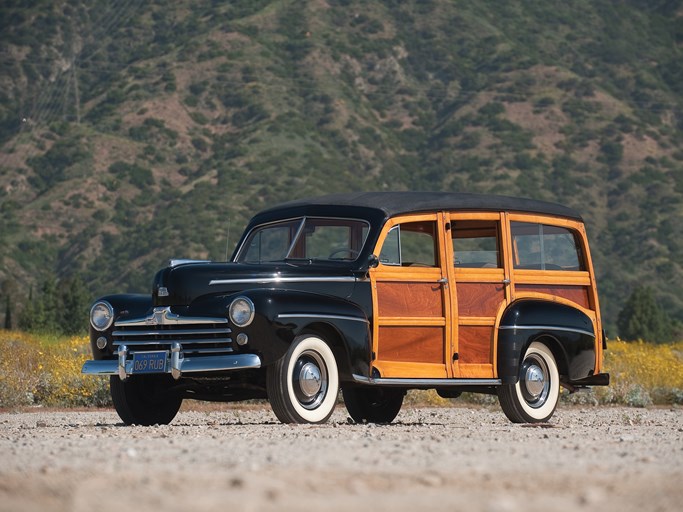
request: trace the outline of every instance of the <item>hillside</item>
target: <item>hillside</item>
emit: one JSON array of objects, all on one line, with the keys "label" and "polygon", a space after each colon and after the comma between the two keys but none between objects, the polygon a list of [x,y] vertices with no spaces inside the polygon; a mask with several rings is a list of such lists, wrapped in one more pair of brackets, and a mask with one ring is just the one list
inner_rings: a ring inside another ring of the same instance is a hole
[{"label": "hillside", "polygon": [[254,212],[280,201],[338,191],[394,189],[489,192],[532,197],[569,204],[585,214],[592,243],[604,315],[613,336],[616,317],[635,285],[653,285],[658,301],[673,319],[683,320],[683,2],[664,0],[579,0],[575,2],[415,0],[295,0],[171,1],[111,0],[104,2],[34,0],[30,2],[3,1],[0,11],[0,278],[20,309],[31,288],[49,275],[84,277],[93,295],[113,291],[147,291],[154,272],[172,256],[222,259]]}]

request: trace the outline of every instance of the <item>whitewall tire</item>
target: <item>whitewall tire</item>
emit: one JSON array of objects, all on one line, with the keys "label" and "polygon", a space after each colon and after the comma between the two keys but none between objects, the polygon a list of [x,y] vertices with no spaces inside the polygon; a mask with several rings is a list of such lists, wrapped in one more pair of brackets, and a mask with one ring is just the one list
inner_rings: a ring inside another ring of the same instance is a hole
[{"label": "whitewall tire", "polygon": [[324,423],[329,419],[335,407],[339,390],[339,379],[337,365],[333,352],[324,340],[315,335],[307,334],[296,338],[283,358],[268,367],[267,374],[267,388],[269,401],[276,416],[284,423]]},{"label": "whitewall tire", "polygon": [[505,385],[498,388],[498,395],[501,406],[505,414],[513,423],[535,423],[548,421],[553,414],[559,401],[560,387],[559,373],[555,359],[550,349],[544,344],[540,342],[533,342],[528,347],[521,362],[518,382],[513,385]]}]

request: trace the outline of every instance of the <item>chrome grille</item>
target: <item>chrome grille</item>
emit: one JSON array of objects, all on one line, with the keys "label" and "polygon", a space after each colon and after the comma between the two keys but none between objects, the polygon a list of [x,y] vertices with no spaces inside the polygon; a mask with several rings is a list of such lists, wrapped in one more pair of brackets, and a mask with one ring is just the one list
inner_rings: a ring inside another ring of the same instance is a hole
[{"label": "chrome grille", "polygon": [[172,313],[168,307],[155,308],[153,313],[146,317],[115,322],[115,329],[112,334],[114,347],[127,345],[129,353],[141,351],[170,350],[173,343],[180,343],[184,355],[209,355],[224,354],[232,352],[231,330],[227,325],[227,319],[222,318],[184,317]]}]

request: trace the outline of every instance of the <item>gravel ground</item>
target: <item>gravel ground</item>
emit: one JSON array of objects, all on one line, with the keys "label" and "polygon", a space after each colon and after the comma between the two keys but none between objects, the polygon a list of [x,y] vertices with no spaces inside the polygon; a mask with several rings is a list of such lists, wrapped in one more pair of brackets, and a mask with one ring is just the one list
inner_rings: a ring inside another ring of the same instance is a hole
[{"label": "gravel ground", "polygon": [[559,409],[548,425],[511,425],[498,408],[404,408],[393,425],[352,425],[342,404],[326,425],[281,425],[267,407],[237,408],[225,405],[217,408],[182,411],[169,426],[125,427],[112,410],[70,411],[0,412],[0,511],[116,511],[127,510],[202,511],[339,510],[360,509],[401,511],[430,510],[506,511],[527,510],[675,511],[683,500],[683,408],[640,409],[600,407]]}]

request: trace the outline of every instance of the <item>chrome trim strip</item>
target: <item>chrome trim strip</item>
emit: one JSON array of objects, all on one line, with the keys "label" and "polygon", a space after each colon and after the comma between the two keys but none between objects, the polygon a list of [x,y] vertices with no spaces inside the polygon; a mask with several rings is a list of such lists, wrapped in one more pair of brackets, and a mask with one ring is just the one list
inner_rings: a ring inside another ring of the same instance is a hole
[{"label": "chrome trim strip", "polygon": [[187,354],[188,353],[205,354],[221,354],[230,353],[234,350],[230,347],[208,348],[200,348],[187,347],[186,344],[183,348],[183,352]]},{"label": "chrome trim strip", "polygon": [[[115,337],[130,337],[153,336],[175,336],[198,335],[221,334],[230,334],[232,331],[228,328],[223,329],[215,329],[197,330],[189,329],[167,330],[158,330],[154,331],[150,330],[140,331],[113,331],[112,336]],[[186,340],[190,342],[194,340]]]},{"label": "chrome trim strip", "polygon": [[232,338],[216,338],[214,339],[167,339],[145,340],[134,340],[128,339],[114,340],[112,343],[113,346],[128,345],[132,347],[150,345],[170,345],[175,342],[181,342],[189,346],[207,344],[225,344],[232,343]]},{"label": "chrome trim strip", "polygon": [[[183,354],[188,354],[192,353],[196,354],[203,353],[226,354],[232,353],[233,349],[229,347],[210,348],[206,348],[192,347],[183,346],[182,349]],[[138,346],[129,347],[127,354],[130,355],[137,353],[141,353],[148,352],[156,350],[151,350]],[[167,348],[161,350],[165,350],[169,351],[172,350],[172,345]],[[114,350],[113,354],[116,355],[119,353]],[[143,348],[140,350],[138,349]]]},{"label": "chrome trim strip", "polygon": [[227,318],[211,317],[184,317],[171,312],[171,307],[158,307],[154,308],[153,313],[143,318],[138,318],[127,320],[120,320],[114,323],[115,327],[136,326],[171,325],[178,325],[187,324],[191,325],[228,323]]},{"label": "chrome trim strip", "polygon": [[447,387],[470,386],[493,386],[502,384],[501,379],[474,379],[470,378],[464,379],[455,378],[451,379],[426,379],[404,378],[378,378],[374,379],[354,374],[352,376],[355,382],[370,385],[380,385],[396,387],[410,387],[414,386],[433,387]]},{"label": "chrome trim strip", "polygon": [[355,282],[356,278],[351,276],[325,277],[282,277],[275,275],[271,277],[257,278],[229,279],[215,280],[209,281],[209,285],[230,284],[264,284],[283,283],[306,282]]},{"label": "chrome trim strip", "polygon": [[526,326],[517,326],[501,325],[498,329],[505,330],[547,330],[568,332],[572,332],[587,335],[591,337],[595,338],[595,334],[589,331],[584,330],[575,328],[562,327],[552,326],[534,325]]},{"label": "chrome trim strip", "polygon": [[277,319],[292,318],[325,318],[341,320],[346,320],[359,322],[369,324],[369,321],[366,319],[355,317],[339,315],[312,314],[300,313],[301,314],[293,313],[291,314],[281,314],[277,315]]},{"label": "chrome trim strip", "polygon": [[204,264],[211,263],[211,260],[200,260],[188,259],[184,259],[180,258],[182,259],[173,259],[169,260],[169,262],[168,266],[172,268],[173,268],[180,265],[189,264]]},{"label": "chrome trim strip", "polygon": [[[172,362],[168,367],[166,373],[177,373],[171,371],[174,363],[178,366],[178,374],[183,373],[214,371],[230,370],[253,369],[261,367],[261,361],[258,355],[252,354],[235,354],[235,355],[189,358],[184,358],[178,357],[177,363]],[[112,360],[89,360],[85,362],[82,368],[82,373],[90,375],[114,375],[119,374],[119,362],[114,359]],[[131,374],[132,366],[132,360],[125,361],[125,369],[122,369],[124,378]],[[180,353],[174,352],[171,356],[175,355]]]}]

